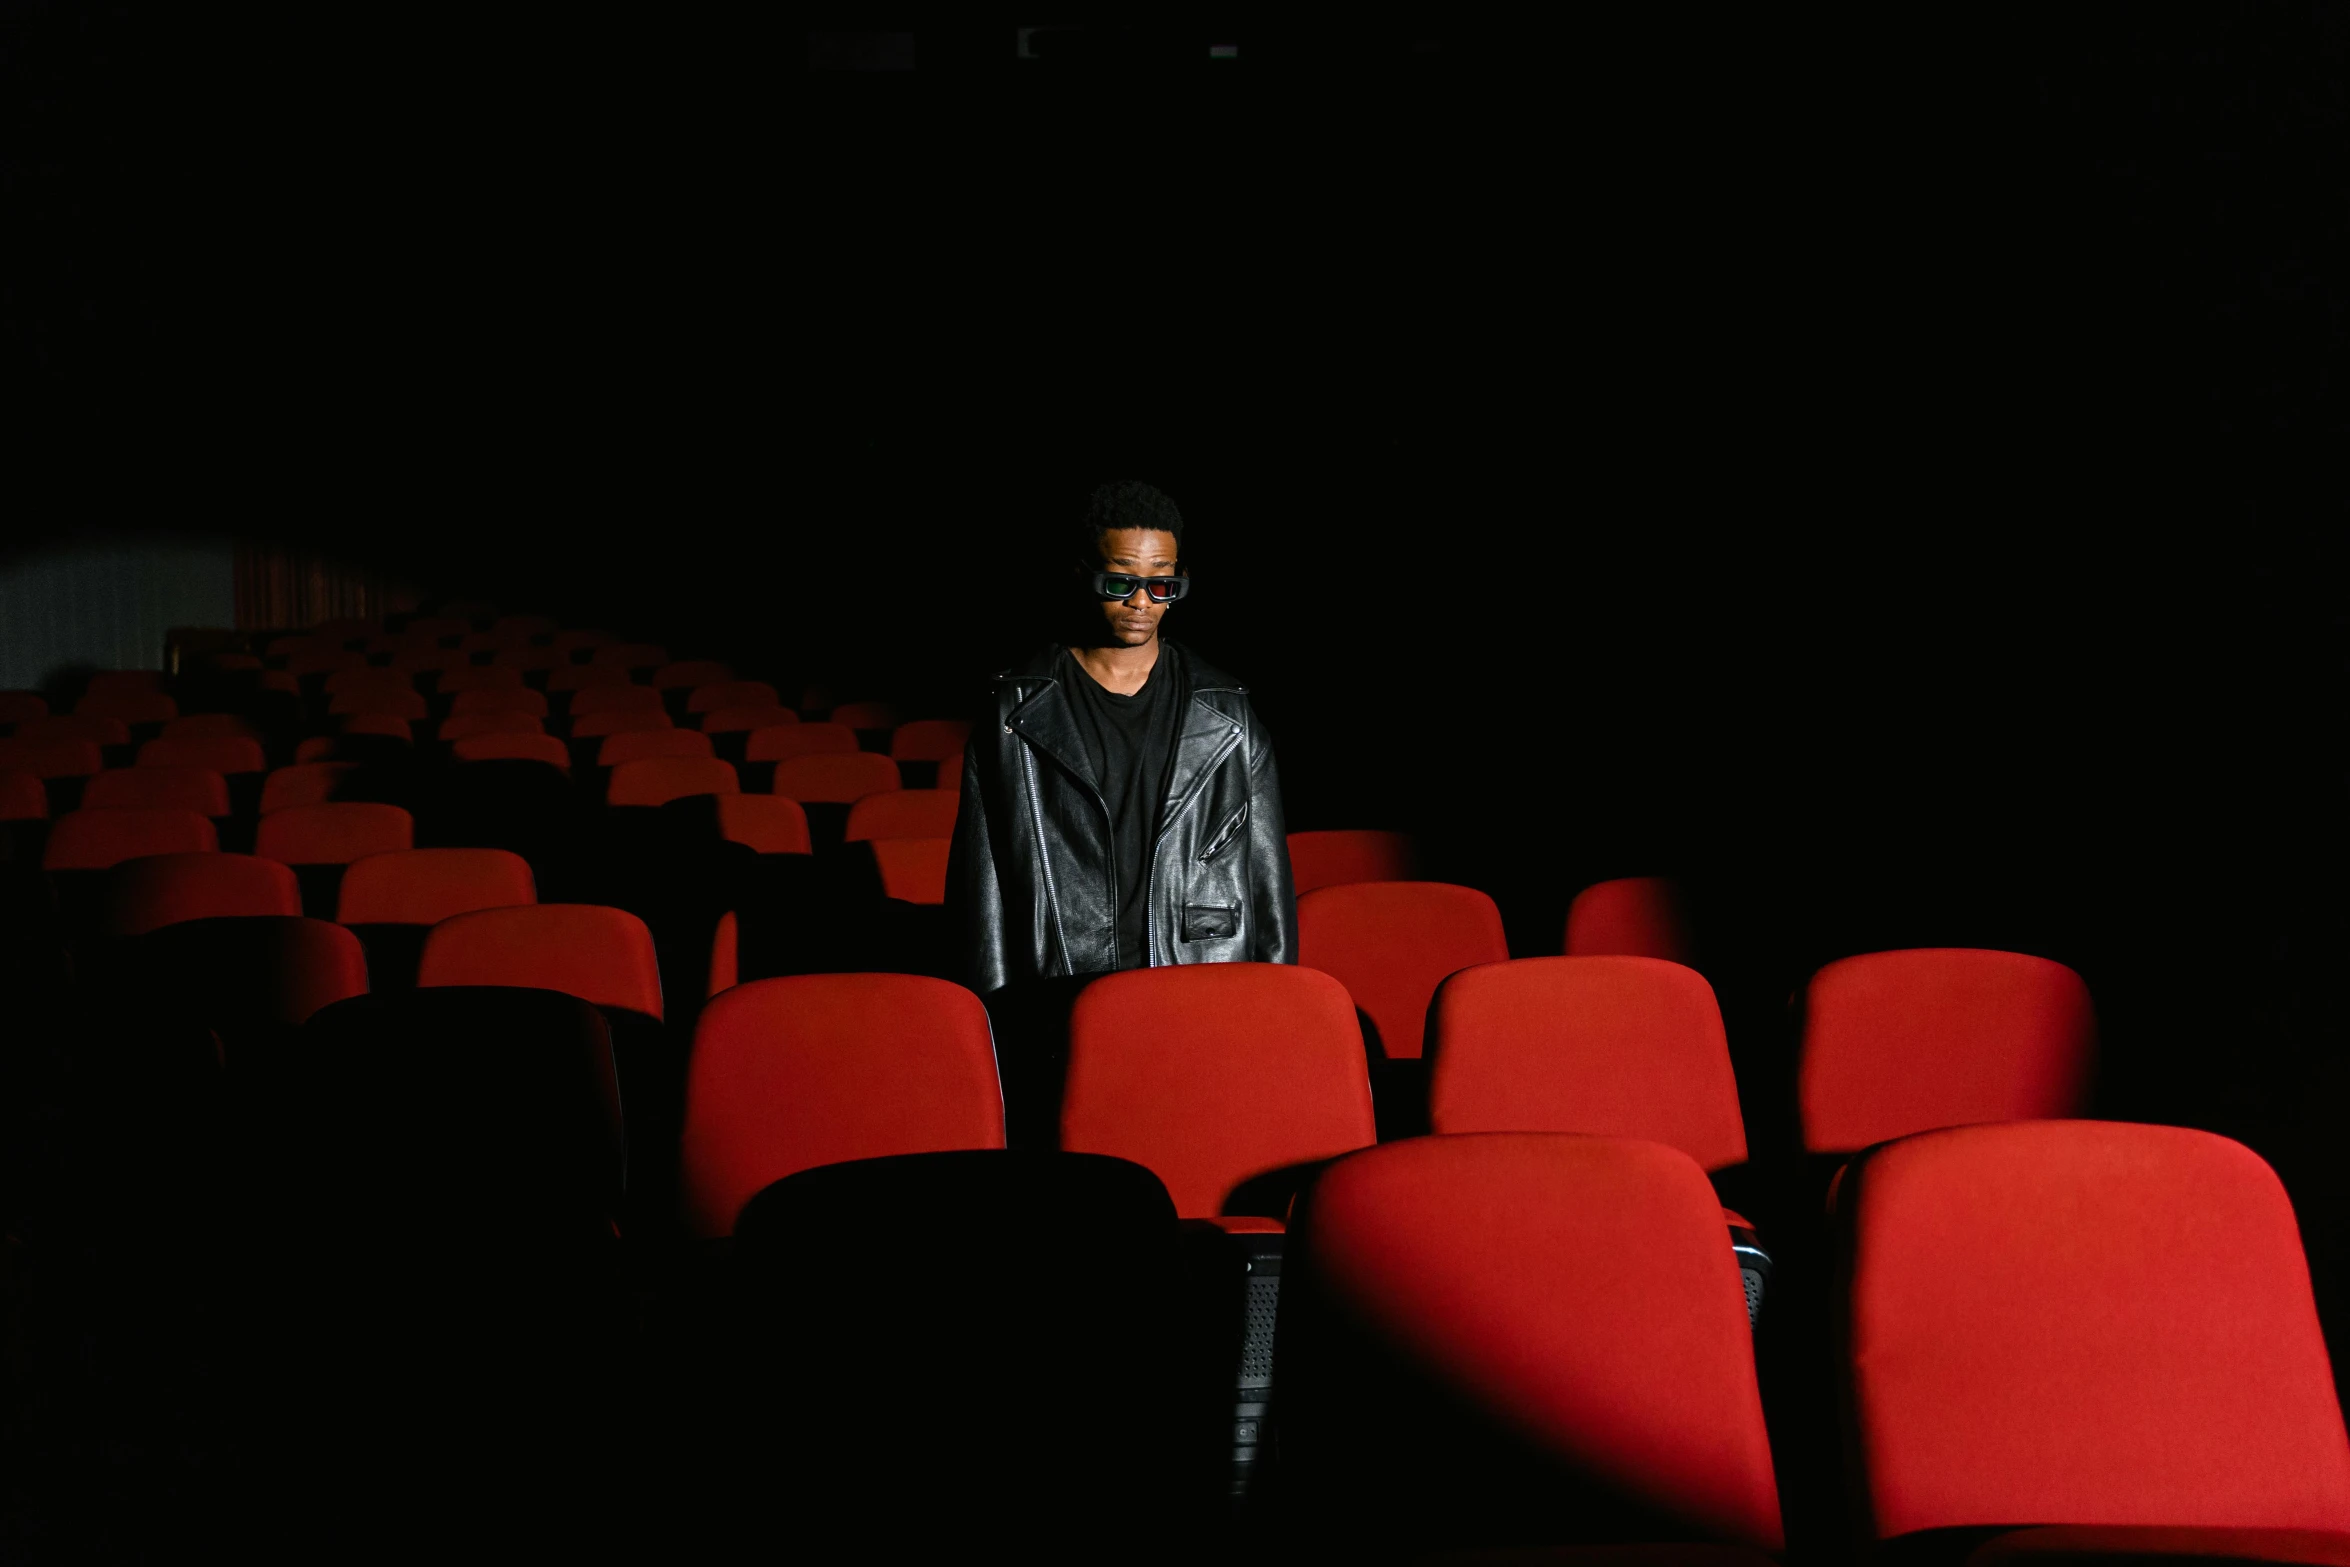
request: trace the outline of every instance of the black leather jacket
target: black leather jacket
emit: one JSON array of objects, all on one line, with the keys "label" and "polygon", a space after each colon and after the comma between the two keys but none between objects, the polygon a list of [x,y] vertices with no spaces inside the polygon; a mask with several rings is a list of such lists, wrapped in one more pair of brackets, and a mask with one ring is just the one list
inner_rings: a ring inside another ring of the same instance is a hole
[{"label": "black leather jacket", "polygon": [[[947,891],[967,983],[982,993],[1022,979],[1134,968],[1134,955],[1119,953],[1111,818],[1055,669],[1057,646],[997,676],[993,708],[967,744]],[[1146,962],[1151,966],[1226,961],[1296,962],[1297,945],[1294,897],[1274,755],[1242,685],[1172,643],[1161,656],[1183,658],[1190,691],[1172,753],[1168,787],[1149,865]]]}]

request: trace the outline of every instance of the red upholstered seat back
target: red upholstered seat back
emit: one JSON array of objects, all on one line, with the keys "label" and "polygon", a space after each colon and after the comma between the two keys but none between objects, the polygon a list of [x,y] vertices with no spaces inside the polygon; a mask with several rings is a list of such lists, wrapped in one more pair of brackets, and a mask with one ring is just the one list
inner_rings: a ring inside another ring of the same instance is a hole
[{"label": "red upholstered seat back", "polygon": [[569,749],[562,740],[541,732],[491,732],[470,735],[455,740],[451,746],[452,755],[459,761],[516,760],[542,761],[568,772],[570,765]]},{"label": "red upholstered seat back", "polygon": [[855,731],[839,724],[787,722],[781,725],[752,730],[746,748],[746,759],[753,761],[781,761],[806,755],[857,752],[859,747]]},{"label": "red upholstered seat back", "polygon": [[426,848],[378,854],[354,862],[345,873],[339,892],[338,922],[349,925],[372,924],[430,925],[473,910],[536,904],[535,882],[528,861],[510,851],[488,848]]},{"label": "red upholstered seat back", "polygon": [[2095,1019],[2087,987],[2071,969],[2048,960],[2014,953],[1968,949],[1917,949],[1864,955],[1829,964],[1813,976],[1805,992],[1798,1096],[1804,1145],[1813,1152],[1847,1152],[1918,1131],[1971,1123],[2077,1115],[2084,1108],[2095,1049]]},{"label": "red upholstered seat back", "polygon": [[722,662],[710,660],[688,660],[669,663],[656,670],[651,682],[654,689],[665,690],[683,687],[690,691],[732,681],[732,670]]},{"label": "red upholstered seat back", "polygon": [[745,844],[760,854],[788,853],[805,854],[812,853],[812,839],[805,811],[797,801],[766,795],[721,795],[718,802],[718,820],[721,836],[727,841]]},{"label": "red upholstered seat back", "polygon": [[114,718],[127,725],[163,724],[178,716],[177,704],[170,696],[155,690],[92,690],[76,706],[76,713]]},{"label": "red upholstered seat back", "polygon": [[580,690],[571,698],[570,711],[575,717],[592,713],[630,711],[660,711],[663,705],[661,693],[651,687],[624,683],[613,683]]},{"label": "red upholstered seat back", "polygon": [[[1181,1216],[1194,1219],[1265,1211],[1238,1190],[1244,1183],[1371,1144],[1377,1135],[1360,1036],[1346,990],[1328,975],[1290,965],[1235,963],[1140,969],[1109,975],[1086,988],[1072,1011],[1060,1142],[1065,1149],[1114,1155],[1147,1166],[1164,1182]],[[1282,1218],[1282,1197],[1267,1217]]]},{"label": "red upholstered seat back", "polygon": [[916,720],[898,727],[892,734],[890,753],[893,759],[908,761],[940,761],[960,753],[967,741],[972,725],[967,720]]},{"label": "red upholstered seat back", "polygon": [[[614,768],[607,791],[608,803],[615,806],[656,806],[690,795],[710,794],[725,795],[739,792],[739,781],[733,763],[711,757],[657,756],[623,761]],[[697,739],[706,739],[689,731],[673,731]]]},{"label": "red upholstered seat back", "polygon": [[1299,963],[1338,977],[1377,1031],[1379,1045],[1388,1059],[1421,1057],[1426,1014],[1438,983],[1459,969],[1509,958],[1498,909],[1487,895],[1470,888],[1427,882],[1376,882],[1326,887],[1298,898]]},{"label": "red upholstered seat back", "polygon": [[1356,883],[1410,880],[1417,872],[1417,848],[1409,834],[1370,830],[1329,830],[1290,833],[1287,838],[1294,890],[1299,895],[1328,886]]},{"label": "red upholstered seat back", "polygon": [[303,762],[275,769],[266,777],[260,799],[260,811],[265,815],[294,806],[324,803],[330,800],[341,781],[358,769],[353,762]]},{"label": "red upholstered seat back", "polygon": [[[476,688],[461,690],[455,696],[450,709],[452,716],[491,712],[518,712],[544,720],[551,709],[543,692],[517,685],[503,688]],[[519,676],[520,671],[509,671]]]},{"label": "red upholstered seat back", "polygon": [[544,734],[544,719],[539,715],[516,708],[493,708],[456,712],[441,722],[436,733],[443,742],[454,742],[488,734]]},{"label": "red upholstered seat back", "polygon": [[2350,1453],[2291,1204],[2273,1172],[2246,1147],[2202,1131],[2111,1123],[2050,1121],[1957,1128],[1910,1137],[1870,1152],[1839,1183],[1837,1219],[1850,1255],[1847,1363],[1861,1483],[1879,1539],[1945,1526],[2038,1523],[2350,1529]]},{"label": "red upholstered seat back", "polygon": [[418,986],[501,985],[561,991],[596,1005],[625,1009],[658,1019],[663,1016],[662,989],[652,937],[641,919],[618,908],[581,904],[548,904],[486,909],[441,920],[427,935],[418,970]]},{"label": "red upholstered seat back", "polygon": [[876,701],[861,701],[840,705],[829,714],[829,721],[853,729],[894,729],[900,721],[895,707],[891,703]]},{"label": "red upholstered seat back", "polygon": [[[1499,1133],[1399,1141],[1340,1160],[1309,1191],[1300,1262],[1314,1289],[1474,1407],[1490,1412],[1568,1469],[1708,1538],[1773,1551],[1782,1545],[1781,1520],[1740,1281],[1710,1182],[1686,1155],[1652,1141]],[[1438,1438],[1409,1428],[1392,1434],[1405,1445]],[[1395,1482],[1410,1484],[1409,1455],[1399,1457]]]},{"label": "red upholstered seat back", "polygon": [[225,777],[210,768],[179,766],[144,766],[103,770],[89,778],[80,803],[86,808],[137,807],[167,807],[189,810],[208,817],[226,817],[232,806]]},{"label": "red upholstered seat back", "polygon": [[674,727],[674,722],[666,712],[656,709],[595,710],[574,717],[569,728],[573,739],[597,738],[625,732],[651,730],[666,730]]},{"label": "red upholstered seat back", "polygon": [[128,726],[120,719],[92,712],[29,718],[19,722],[15,738],[31,741],[86,740],[101,747],[126,745],[130,738]]},{"label": "red upholstered seat back", "polygon": [[70,812],[53,822],[43,856],[44,870],[105,870],[127,859],[145,856],[218,850],[217,830],[207,817],[185,809],[156,807],[89,808]]},{"label": "red upholstered seat back", "polygon": [[160,737],[168,739],[207,739],[223,737],[240,737],[258,740],[262,737],[251,721],[239,715],[224,713],[197,713],[174,719],[163,727]]},{"label": "red upholstered seat back", "polygon": [[668,728],[622,732],[605,737],[598,748],[596,759],[599,766],[615,768],[627,763],[647,759],[709,759],[715,755],[713,743],[707,735],[693,730]]},{"label": "red upholstered seat back", "polygon": [[289,806],[263,817],[256,832],[255,853],[291,865],[346,865],[370,855],[406,850],[413,845],[414,824],[409,812],[399,806],[373,802],[339,802]]},{"label": "red upholstered seat back", "polygon": [[114,867],[109,890],[110,928],[117,935],[134,935],[189,920],[230,916],[300,916],[302,907],[299,884],[288,865],[256,856],[215,852],[163,853],[125,860]]},{"label": "red upholstered seat back", "polygon": [[252,738],[234,735],[177,739],[160,738],[146,742],[139,750],[137,760],[140,765],[165,765],[207,767],[225,775],[265,771],[268,764],[261,744]]},{"label": "red upholstered seat back", "polygon": [[101,745],[96,742],[78,738],[46,739],[16,737],[0,741],[0,766],[30,773],[38,779],[94,775],[104,767]]},{"label": "red upholstered seat back", "polygon": [[1517,960],[1463,970],[1444,982],[1434,1003],[1430,1097],[1431,1126],[1435,1132],[1546,1131],[1644,1138],[1677,1147],[1709,1171],[1744,1162],[1749,1150],[1717,998],[1703,976],[1678,964],[1642,957],[1564,957]]},{"label": "red upholstered seat back", "polygon": [[[885,756],[862,752],[850,754],[825,754],[796,756],[777,764],[772,791],[780,796],[811,803],[850,803],[878,793],[899,789],[902,783],[895,763]],[[757,732],[790,734],[791,730]]]},{"label": "red upholstered seat back", "polygon": [[429,716],[429,705],[425,697],[410,685],[404,684],[396,687],[369,685],[343,691],[332,696],[328,711],[335,715],[371,714],[396,717],[411,722],[422,721]]},{"label": "red upholstered seat back", "polygon": [[743,1203],[773,1181],[814,1166],[893,1154],[1004,1146],[1003,1106],[989,1022],[978,997],[959,986],[927,977],[887,974],[829,974],[762,980],[734,987],[713,999],[700,1018],[691,1061],[682,1151],[681,1185],[686,1222],[699,1235],[728,1234]]},{"label": "red upholstered seat back", "polygon": [[775,687],[768,682],[751,680],[738,681],[728,680],[696,686],[689,695],[686,706],[688,713],[701,714],[728,709],[774,707],[779,705],[779,696]]},{"label": "red upholstered seat back", "polygon": [[713,734],[754,731],[766,728],[797,725],[800,721],[796,712],[773,703],[705,709],[700,712],[699,725],[702,732]]},{"label": "red upholstered seat back", "polygon": [[40,777],[32,772],[12,767],[0,767],[0,820],[35,820],[45,818],[48,814],[46,791]]},{"label": "red upholstered seat back", "polygon": [[1582,889],[1571,903],[1566,924],[1564,952],[1569,956],[1631,955],[1690,964],[1694,952],[1681,894],[1674,882],[1657,876],[1607,880]]},{"label": "red upholstered seat back", "polygon": [[909,790],[900,789],[867,796],[857,801],[848,815],[844,841],[877,839],[952,838],[958,809],[959,792],[951,789]]},{"label": "red upholstered seat back", "polygon": [[952,841],[946,838],[885,838],[870,841],[885,897],[923,905],[942,905],[945,900],[948,866]]}]

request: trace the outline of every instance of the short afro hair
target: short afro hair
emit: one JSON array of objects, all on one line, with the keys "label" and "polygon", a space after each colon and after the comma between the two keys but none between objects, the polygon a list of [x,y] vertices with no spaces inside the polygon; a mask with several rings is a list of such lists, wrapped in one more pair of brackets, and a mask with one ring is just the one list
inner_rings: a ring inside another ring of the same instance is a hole
[{"label": "short afro hair", "polygon": [[1101,532],[1119,529],[1146,529],[1171,533],[1180,547],[1184,534],[1184,521],[1173,500],[1154,486],[1134,479],[1101,484],[1089,495],[1082,527],[1082,547],[1089,555],[1098,552]]}]

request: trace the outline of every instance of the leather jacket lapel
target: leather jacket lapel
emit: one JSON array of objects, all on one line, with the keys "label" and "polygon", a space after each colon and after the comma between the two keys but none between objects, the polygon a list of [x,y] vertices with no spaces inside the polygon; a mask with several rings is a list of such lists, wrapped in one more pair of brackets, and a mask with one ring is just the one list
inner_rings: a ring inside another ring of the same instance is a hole
[{"label": "leather jacket lapel", "polygon": [[1163,836],[1180,816],[1185,805],[1243,737],[1241,724],[1205,701],[1197,691],[1187,704],[1170,769],[1168,785],[1156,836]]},{"label": "leather jacket lapel", "polygon": [[1099,800],[1101,796],[1101,780],[1096,776],[1077,728],[1067,695],[1056,678],[1041,675],[1037,688],[1030,691],[1008,719],[1008,727],[1088,786]]}]

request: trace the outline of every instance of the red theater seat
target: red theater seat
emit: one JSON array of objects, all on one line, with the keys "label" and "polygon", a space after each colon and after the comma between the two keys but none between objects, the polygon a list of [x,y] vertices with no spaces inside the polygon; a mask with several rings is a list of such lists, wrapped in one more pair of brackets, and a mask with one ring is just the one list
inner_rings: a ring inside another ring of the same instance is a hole
[{"label": "red theater seat", "polygon": [[497,712],[523,713],[542,720],[549,714],[549,706],[544,693],[518,686],[499,688],[478,688],[461,691],[453,698],[451,716]]},{"label": "red theater seat", "polygon": [[441,722],[437,737],[444,742],[453,742],[487,734],[543,734],[544,728],[540,718],[526,711],[508,709],[458,713]]},{"label": "red theater seat", "polygon": [[857,801],[849,813],[844,840],[849,842],[876,839],[947,839],[953,835],[960,795],[955,790],[899,790],[868,796]]},{"label": "red theater seat", "polygon": [[733,764],[716,758],[665,756],[624,761],[612,770],[606,800],[612,806],[657,806],[692,795],[727,795],[739,793],[739,781]]},{"label": "red theater seat", "polygon": [[746,759],[753,762],[782,761],[807,755],[856,753],[859,749],[855,731],[839,724],[794,722],[753,731],[747,744]]},{"label": "red theater seat", "polygon": [[11,738],[0,742],[0,766],[30,773],[41,779],[92,775],[102,770],[104,763],[101,746],[86,739],[63,739],[51,740]]},{"label": "red theater seat", "polygon": [[266,777],[260,797],[259,810],[263,816],[292,807],[321,804],[333,800],[337,789],[357,768],[356,764],[344,762],[310,762],[275,769]]},{"label": "red theater seat", "polygon": [[1743,1163],[1749,1157],[1738,1094],[1718,1004],[1707,980],[1685,966],[1643,957],[1564,957],[1526,959],[1464,969],[1439,987],[1431,1016],[1431,1127],[1435,1132],[1542,1131],[1643,1138],[1677,1147],[1710,1172]]},{"label": "red theater seat", "polygon": [[1641,877],[1604,881],[1585,888],[1573,900],[1567,917],[1564,950],[1568,956],[1626,955],[1656,958],[1684,964],[1692,962],[1694,950],[1679,889],[1667,878]]},{"label": "red theater seat", "polygon": [[19,724],[27,720],[46,716],[49,710],[46,698],[34,691],[9,690],[0,692],[0,725]]},{"label": "red theater seat", "polygon": [[1798,1101],[1804,1146],[1813,1153],[1843,1153],[1923,1130],[1971,1123],[2075,1116],[2084,1109],[2096,1046],[2096,1024],[2088,989],[2077,974],[2059,963],[2022,954],[1971,949],[1920,949],[1864,955],[1829,964],[1813,976],[1804,993]]},{"label": "red theater seat", "polygon": [[218,851],[218,836],[212,822],[202,814],[177,808],[125,807],[73,811],[55,819],[44,851],[43,868],[50,871],[105,870],[134,857]]},{"label": "red theater seat", "polygon": [[33,772],[13,767],[0,767],[0,821],[45,819],[48,814],[46,791],[40,777]]},{"label": "red theater seat", "polygon": [[732,708],[777,706],[780,700],[776,688],[768,682],[749,680],[738,681],[730,679],[696,686],[687,699],[686,709],[689,714],[701,714]]},{"label": "red theater seat", "polygon": [[1417,850],[1409,834],[1370,830],[1329,830],[1291,833],[1287,836],[1294,890],[1300,896],[1323,887],[1366,882],[1409,881],[1417,872]]},{"label": "red theater seat", "polygon": [[264,815],[257,830],[255,854],[290,865],[346,865],[370,855],[411,849],[415,827],[408,811],[391,804],[357,801],[292,805]]},{"label": "red theater seat", "polygon": [[569,710],[573,717],[596,713],[630,711],[654,712],[663,710],[661,694],[650,686],[621,683],[600,685],[581,689],[574,693]]},{"label": "red theater seat", "polygon": [[651,759],[711,759],[716,753],[708,736],[697,731],[680,729],[649,729],[617,733],[604,738],[597,751],[597,765],[611,769],[630,762]]},{"label": "red theater seat", "polygon": [[1061,1147],[1128,1158],[1158,1174],[1184,1218],[1215,1220],[1239,1229],[1277,1229],[1304,1168],[1375,1141],[1375,1127],[1361,1039],[1346,990],[1328,975],[1285,964],[1227,963],[1131,970],[1100,978],[1079,996],[1070,1017],[1068,1069],[1061,1120]]},{"label": "red theater seat", "polygon": [[162,689],[163,674],[158,669],[95,671],[88,676],[83,694],[109,696],[157,692]]},{"label": "red theater seat", "polygon": [[159,738],[177,741],[208,741],[223,738],[245,738],[259,742],[262,738],[261,732],[251,721],[239,715],[224,713],[199,713],[176,718],[164,725]]},{"label": "red theater seat", "polygon": [[718,801],[718,825],[724,840],[744,844],[761,854],[811,854],[812,841],[806,813],[797,801],[770,795],[722,794]]},{"label": "red theater seat", "polygon": [[579,693],[588,690],[630,685],[629,672],[626,668],[605,665],[559,664],[550,671],[546,686],[546,691]]},{"label": "red theater seat", "polygon": [[104,770],[88,778],[80,804],[84,808],[165,807],[189,810],[208,817],[226,817],[232,810],[226,778],[209,768],[182,766],[140,766]]},{"label": "red theater seat", "polygon": [[682,687],[692,691],[731,681],[734,673],[725,663],[709,660],[689,660],[665,664],[655,671],[650,682],[655,689],[664,691]]},{"label": "red theater seat", "polygon": [[989,1020],[977,997],[962,987],[931,978],[889,974],[825,974],[761,980],[735,987],[709,1003],[697,1027],[688,1080],[681,1183],[685,1223],[698,1236],[728,1235],[743,1204],[770,1183],[813,1166],[906,1153],[1004,1147],[1004,1116]]},{"label": "red theater seat", "polygon": [[863,752],[851,754],[829,753],[797,756],[776,764],[772,793],[806,803],[852,803],[881,792],[897,790],[901,783],[896,764],[884,755]]},{"label": "red theater seat", "polygon": [[938,762],[961,753],[972,727],[969,722],[960,720],[918,720],[900,726],[893,732],[889,754],[894,761]]},{"label": "red theater seat", "polygon": [[329,674],[323,684],[329,697],[378,692],[405,693],[414,691],[413,677],[404,670],[364,666],[337,670]]},{"label": "red theater seat", "polygon": [[[1340,1159],[1308,1191],[1282,1300],[1282,1457],[1302,1510],[1346,1543],[1409,1558],[1434,1547],[1694,1540],[1772,1553],[1784,1547],[1775,1476],[1740,1285],[1710,1182],[1685,1153],[1648,1141],[1546,1134],[1412,1138]],[[1596,1561],[1683,1562],[1682,1552],[1620,1548]],[[1506,1559],[1577,1561],[1573,1552]]]},{"label": "red theater seat", "polygon": [[342,716],[340,723],[341,733],[352,735],[366,734],[379,735],[404,741],[413,740],[409,720],[392,713],[357,713]]},{"label": "red theater seat", "polygon": [[537,898],[531,866],[518,854],[492,848],[427,848],[377,854],[352,862],[341,883],[336,921],[346,925],[435,925],[448,918],[473,911],[535,904]]},{"label": "red theater seat", "polygon": [[711,709],[700,714],[701,731],[710,734],[744,732],[797,724],[801,721],[792,710],[773,704]]},{"label": "red theater seat", "polygon": [[128,727],[121,719],[99,714],[78,713],[26,719],[18,724],[15,737],[21,741],[44,742],[83,740],[102,747],[127,745],[131,738]]},{"label": "red theater seat", "polygon": [[155,690],[103,690],[93,689],[77,702],[76,714],[112,718],[126,725],[163,724],[178,716],[177,704],[170,696]]},{"label": "red theater seat", "polygon": [[866,701],[844,704],[834,709],[829,716],[831,722],[853,730],[895,729],[899,721],[895,707],[887,702]]},{"label": "red theater seat", "polygon": [[2293,1210],[2275,1174],[2246,1147],[2208,1133],[2171,1127],[2051,1121],[1933,1131],[1874,1148],[1846,1169],[1835,1202],[1850,1277],[1845,1365],[1857,1483],[1873,1535],[1882,1542],[1925,1530],[2035,1523],[2192,1529],[2350,1530],[2350,1453]]},{"label": "red theater seat", "polygon": [[543,670],[554,670],[567,664],[566,656],[546,646],[502,646],[492,653],[491,664],[495,667],[508,667],[527,672]]},{"label": "red theater seat", "polygon": [[1421,1057],[1426,1014],[1437,986],[1450,974],[1478,964],[1505,961],[1509,956],[1498,910],[1486,894],[1466,887],[1426,882],[1377,882],[1326,887],[1298,898],[1299,963],[1337,976],[1376,1030],[1381,1055],[1391,1060]]},{"label": "red theater seat", "polygon": [[459,761],[526,760],[544,761],[569,773],[570,751],[561,739],[536,731],[502,730],[469,735],[456,739],[451,746],[452,755]]},{"label": "red theater seat", "polygon": [[886,898],[928,906],[944,905],[951,840],[946,838],[891,838],[872,841],[871,848]]},{"label": "red theater seat", "polygon": [[348,690],[333,696],[328,707],[331,715],[371,714],[396,717],[411,723],[425,720],[429,715],[429,705],[423,695],[412,688],[367,687],[356,690]]},{"label": "red theater seat", "polygon": [[299,884],[291,869],[282,863],[249,855],[214,852],[161,853],[124,860],[113,868],[109,898],[111,931],[118,935],[134,935],[189,920],[236,916],[301,916],[302,908]]},{"label": "red theater seat", "polygon": [[456,696],[494,692],[520,692],[525,690],[522,671],[508,666],[487,665],[483,666],[465,665],[443,669],[436,687],[441,694]]},{"label": "red theater seat", "polygon": [[237,735],[196,739],[157,739],[146,742],[136,754],[140,766],[188,766],[209,768],[224,775],[265,772],[268,765],[262,746],[255,740]]},{"label": "red theater seat", "polygon": [[573,719],[569,729],[573,740],[590,739],[634,731],[665,730],[675,727],[668,712],[655,710],[606,710],[591,712]]},{"label": "red theater seat", "polygon": [[546,904],[523,907],[487,909],[446,919],[433,927],[426,940],[416,983],[421,987],[452,985],[506,985],[562,991],[594,1004],[661,1019],[663,1012],[661,983],[652,938],[642,920],[620,909],[585,904]]}]

